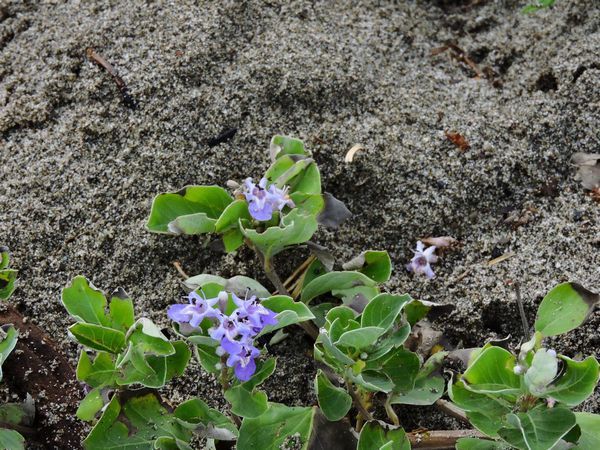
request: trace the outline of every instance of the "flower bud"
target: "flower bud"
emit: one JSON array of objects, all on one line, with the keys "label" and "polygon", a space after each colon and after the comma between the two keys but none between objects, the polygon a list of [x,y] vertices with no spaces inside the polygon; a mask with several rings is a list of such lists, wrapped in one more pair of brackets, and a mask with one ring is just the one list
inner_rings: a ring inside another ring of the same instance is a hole
[{"label": "flower bud", "polygon": [[515,375],[519,375],[523,373],[524,371],[524,370],[523,366],[519,365],[515,365],[515,368],[514,366],[513,371]]}]

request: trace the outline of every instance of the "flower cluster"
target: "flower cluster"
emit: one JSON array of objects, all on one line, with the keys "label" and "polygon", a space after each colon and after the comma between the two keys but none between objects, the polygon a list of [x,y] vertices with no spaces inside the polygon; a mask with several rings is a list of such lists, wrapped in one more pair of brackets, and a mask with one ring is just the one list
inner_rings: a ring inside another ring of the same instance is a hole
[{"label": "flower cluster", "polygon": [[419,240],[415,251],[413,251],[414,255],[410,263],[406,267],[409,272],[413,272],[417,274],[424,274],[429,279],[433,279],[435,276],[430,264],[436,263],[438,258],[434,253],[436,249],[436,246],[431,246],[426,249],[424,248],[424,244]]},{"label": "flower cluster", "polygon": [[274,312],[264,307],[256,296],[242,299],[231,293],[231,297],[237,308],[228,315],[224,312],[227,307],[229,296],[227,292],[221,291],[217,297],[211,299],[207,299],[195,292],[191,292],[188,297],[189,303],[171,305],[168,309],[167,314],[170,319],[181,324],[186,323],[197,329],[205,318],[213,321],[213,326],[207,330],[210,337],[219,343],[216,352],[219,356],[227,355],[226,363],[228,367],[233,367],[237,378],[242,381],[248,381],[256,370],[256,364],[254,360],[260,352],[254,345],[254,338],[268,325],[275,325],[277,321]]},{"label": "flower cluster", "polygon": [[244,183],[244,195],[248,204],[250,215],[255,219],[261,221],[267,221],[271,219],[274,211],[281,211],[286,205],[293,209],[295,205],[287,193],[288,188],[280,189],[274,184],[267,187],[267,179],[263,177],[257,185],[253,183],[252,178],[247,178]]}]

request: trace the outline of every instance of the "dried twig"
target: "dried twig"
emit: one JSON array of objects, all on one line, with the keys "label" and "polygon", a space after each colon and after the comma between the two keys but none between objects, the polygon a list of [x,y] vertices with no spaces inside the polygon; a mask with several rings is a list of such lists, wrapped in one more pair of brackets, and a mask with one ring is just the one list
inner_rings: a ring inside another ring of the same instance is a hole
[{"label": "dried twig", "polygon": [[177,261],[173,261],[172,263],[173,265],[176,269],[179,274],[186,280],[191,277],[183,270],[181,264]]},{"label": "dried twig", "polygon": [[530,337],[530,331],[529,333],[530,328],[526,317],[521,295],[520,288],[520,282],[514,282],[514,288],[519,312],[521,319],[523,329],[524,337],[524,342],[529,341]]},{"label": "dried twig", "polygon": [[431,449],[454,449],[458,439],[469,437],[484,438],[487,437],[477,430],[437,430],[439,431],[416,432],[407,433],[411,444],[412,448]]},{"label": "dried twig", "polygon": [[130,94],[127,86],[123,79],[119,76],[117,72],[102,56],[95,52],[93,48],[89,47],[86,50],[86,55],[89,60],[95,63],[102,68],[107,71],[112,78],[120,92],[123,99],[124,104],[128,107],[132,109],[136,109],[136,104],[134,99]]},{"label": "dried twig", "polygon": [[508,252],[504,254],[487,262],[487,266],[492,266],[510,258],[516,255],[512,252]]},{"label": "dried twig", "polygon": [[470,422],[463,410],[459,408],[450,402],[446,400],[442,399],[438,399],[435,404],[441,411],[454,418],[464,423],[470,424]]},{"label": "dried twig", "polygon": [[452,51],[450,52],[451,56],[458,61],[467,64],[476,74],[476,78],[486,78],[485,73],[480,69],[476,63],[469,58],[466,52],[455,44],[451,42],[446,42],[443,46],[436,48],[431,51],[431,55],[434,56],[442,53],[448,50]]}]

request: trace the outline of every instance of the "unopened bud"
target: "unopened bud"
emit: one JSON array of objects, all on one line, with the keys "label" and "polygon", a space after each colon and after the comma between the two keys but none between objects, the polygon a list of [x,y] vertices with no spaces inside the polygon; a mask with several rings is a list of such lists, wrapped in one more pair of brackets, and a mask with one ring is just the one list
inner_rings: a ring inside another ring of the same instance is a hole
[{"label": "unopened bud", "polygon": [[218,346],[215,351],[215,353],[219,356],[221,356],[225,354],[225,350],[220,346]]},{"label": "unopened bud", "polygon": [[368,358],[368,354],[365,352],[364,352],[360,354],[360,358],[363,360],[366,360]]},{"label": "unopened bud", "polygon": [[522,374],[524,370],[522,365],[515,365],[515,367],[513,369],[514,374],[518,375]]},{"label": "unopened bud", "polygon": [[553,349],[549,349],[548,351],[547,349],[547,354],[551,356],[552,357],[556,357],[556,355],[557,355],[555,350]]}]

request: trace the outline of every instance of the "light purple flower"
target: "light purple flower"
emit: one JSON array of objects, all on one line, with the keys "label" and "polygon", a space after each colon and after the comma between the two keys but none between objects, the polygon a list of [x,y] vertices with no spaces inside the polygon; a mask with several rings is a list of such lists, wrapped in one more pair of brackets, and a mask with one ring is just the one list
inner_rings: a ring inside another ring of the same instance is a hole
[{"label": "light purple flower", "polygon": [[246,317],[253,327],[258,328],[258,332],[268,325],[273,325],[277,324],[276,313],[264,307],[256,296],[252,296],[248,299],[241,299],[232,293],[232,297],[234,302],[238,308],[236,310],[240,318]]},{"label": "light purple flower", "polygon": [[413,272],[417,274],[424,274],[429,279],[435,278],[435,275],[430,264],[437,262],[437,257],[434,253],[436,249],[436,246],[431,246],[424,250],[424,244],[418,240],[416,249],[410,263],[406,267],[409,272]]},{"label": "light purple flower", "polygon": [[238,341],[233,341],[223,338],[221,342],[221,346],[229,355],[226,362],[228,367],[233,367],[236,377],[241,381],[246,381],[250,379],[256,370],[256,364],[254,360],[261,352],[250,343],[244,340]]},{"label": "light purple flower", "polygon": [[236,310],[229,316],[222,313],[217,315],[218,325],[208,330],[211,338],[217,341],[221,341],[224,337],[232,342],[237,336],[255,335],[254,331],[248,323],[240,318]]},{"label": "light purple flower", "polygon": [[247,201],[250,214],[255,219],[261,221],[267,221],[271,219],[274,211],[277,210],[281,211],[285,206],[294,207],[294,203],[289,197],[287,193],[287,188],[280,189],[272,183],[267,189],[267,179],[263,177],[257,185],[252,182],[252,178],[247,178],[244,182],[245,189],[244,194]]},{"label": "light purple flower", "polygon": [[206,299],[193,291],[188,296],[189,304],[177,304],[169,306],[167,313],[168,317],[173,321],[180,323],[189,323],[192,327],[197,328],[204,318],[214,318],[219,312],[212,308],[219,300],[219,298]]}]

